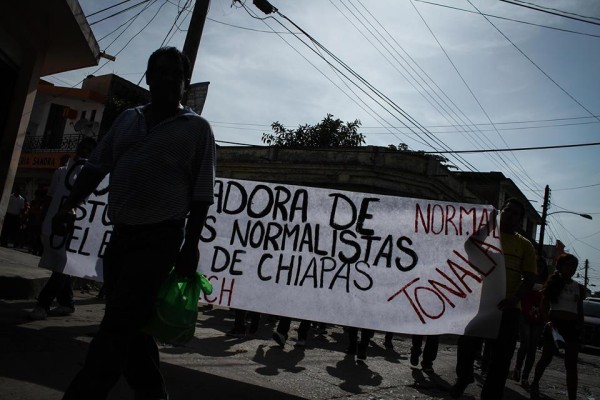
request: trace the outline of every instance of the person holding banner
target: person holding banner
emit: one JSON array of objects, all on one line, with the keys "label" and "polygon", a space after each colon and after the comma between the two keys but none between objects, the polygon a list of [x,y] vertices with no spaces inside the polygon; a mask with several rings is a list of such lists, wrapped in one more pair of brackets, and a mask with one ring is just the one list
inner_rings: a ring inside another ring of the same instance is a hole
[{"label": "person holding banner", "polygon": [[[75,312],[73,298],[72,277],[57,270],[53,270],[52,274],[39,294],[36,307],[29,314],[29,318],[33,320],[41,320],[46,319],[48,315],[63,316],[69,315]],[[48,197],[45,208],[42,227],[50,227],[51,214],[47,213],[48,210],[58,210],[62,197],[69,194],[69,176],[77,176],[86,160],[96,147],[96,140],[90,137],[86,137],[80,141],[77,147],[75,156],[67,161],[66,165],[60,167],[54,172],[48,193]],[[59,249],[55,249],[50,246],[51,241],[49,229],[42,229],[42,242],[46,249],[40,261],[41,266],[47,265],[52,268],[63,269],[65,262],[66,244]],[[55,298],[59,306],[50,310],[51,305]],[[57,251],[60,255],[54,256]]]},{"label": "person holding banner", "polygon": [[535,362],[536,349],[540,340],[544,325],[541,311],[542,297],[541,290],[548,276],[548,268],[542,257],[539,254],[537,259],[538,271],[535,286],[522,298],[521,305],[521,314],[519,326],[519,347],[516,360],[515,367],[513,371],[513,379],[518,382],[521,382],[524,387],[528,386],[529,375]]},{"label": "person holding banner", "polygon": [[[438,351],[440,335],[418,335],[414,334],[411,338],[412,344],[411,348],[410,363],[413,366],[418,366],[421,353],[423,356],[421,363],[421,365],[423,372],[428,373],[434,373],[433,362],[436,359]],[[422,349],[423,341],[425,341],[425,345]]]},{"label": "person holding banner", "polygon": [[556,347],[557,338],[562,339],[565,351],[564,360],[566,375],[567,391],[569,400],[575,400],[577,396],[578,374],[577,368],[578,354],[581,343],[580,339],[584,321],[583,302],[585,295],[585,287],[572,279],[577,269],[578,259],[571,254],[563,253],[558,258],[555,271],[548,279],[542,292],[543,297],[542,304],[542,315],[545,322],[542,354],[536,366],[533,380],[530,389],[531,400],[539,399],[539,383],[546,368],[552,360]]},{"label": "person holding banner", "polygon": [[[502,205],[500,217],[500,239],[505,260],[506,292],[505,298],[498,303],[497,308],[502,312],[499,332],[494,340],[488,340],[485,344],[491,346],[491,359],[487,375],[481,393],[481,399],[485,400],[494,399],[501,399],[510,368],[512,356],[516,347],[520,314],[519,302],[524,295],[532,289],[537,271],[536,256],[532,243],[528,239],[521,235],[517,231],[521,225],[525,209],[522,203],[516,199],[510,198]],[[482,339],[470,336],[461,336],[458,341],[456,370],[457,380],[450,390],[450,395],[454,398],[460,397],[468,385],[474,381],[473,370],[476,352],[480,347]]]},{"label": "person holding banner", "polygon": [[143,328],[155,312],[157,292],[172,269],[181,276],[191,276],[196,273],[199,260],[199,241],[214,194],[216,148],[212,129],[207,121],[181,104],[184,91],[189,85],[191,73],[189,59],[175,47],[164,47],[155,51],[148,59],[146,79],[151,95],[151,103],[125,111],[119,115],[82,170],[62,208],[53,220],[54,232],[67,235],[73,228],[74,210],[109,173],[108,214],[114,228],[103,259],[104,286],[106,293],[106,309],[98,331],[90,344],[83,367],[68,387],[62,399],[105,399],[122,374],[133,390],[135,399],[167,399],[168,395],[160,369],[158,348],[153,337],[143,333]]}]

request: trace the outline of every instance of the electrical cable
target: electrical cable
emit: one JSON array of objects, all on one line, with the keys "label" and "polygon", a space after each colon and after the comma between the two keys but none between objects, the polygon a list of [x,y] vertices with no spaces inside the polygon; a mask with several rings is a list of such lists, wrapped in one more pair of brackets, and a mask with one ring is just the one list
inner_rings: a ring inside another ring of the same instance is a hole
[{"label": "electrical cable", "polygon": [[[471,6],[485,18],[488,23],[492,25],[509,43],[539,71],[547,78],[558,88],[591,116],[595,116],[595,114],[593,113],[580,102],[565,89],[560,85],[551,77],[538,65],[528,56],[507,36],[491,21],[484,15],[479,11],[479,9],[472,4],[471,0],[467,0]],[[596,115],[596,119],[600,120]],[[503,1],[508,1],[506,0],[500,0]]]},{"label": "electrical cable", "polygon": [[[538,150],[557,149],[579,147],[597,146],[600,145],[600,142],[596,142],[592,143],[587,143],[571,144],[563,145],[541,146],[530,147],[508,148],[489,149],[483,150],[462,150],[452,151],[455,153],[471,153],[494,152],[510,152],[519,151]],[[443,151],[427,151],[427,153],[436,153],[443,154],[447,152]]]},{"label": "electrical cable", "polygon": [[[595,22],[584,19],[571,16],[560,13],[555,12],[537,7],[535,7],[525,4],[520,3],[515,1],[505,0],[500,0],[500,1],[511,4],[530,9],[558,16],[565,18],[587,23],[595,25],[600,25],[600,23]],[[592,18],[590,17],[584,17],[587,18]]]},{"label": "electrical cable", "polygon": [[92,26],[100,22],[102,22],[130,10],[150,1],[151,0],[143,0],[134,5],[115,13],[108,16],[97,21],[96,21],[89,23],[89,26]]},{"label": "electrical cable", "polygon": [[[561,28],[555,27],[523,21],[501,16],[484,13],[483,15],[493,18],[498,19],[506,20],[518,23],[539,27],[554,30],[575,34],[600,38],[600,35],[582,32]],[[441,7],[465,12],[470,13],[477,14],[477,12],[470,10],[437,3],[423,0],[414,0],[414,1]]]},{"label": "electrical cable", "polygon": [[600,18],[587,16],[580,14],[554,8],[544,6],[525,1],[521,0],[512,0],[515,2],[531,5],[543,9],[559,12],[563,14],[575,16],[583,18],[598,20],[600,20]]},{"label": "electrical cable", "polygon": [[86,20],[87,19],[93,16],[108,10],[123,4],[128,2],[132,0],[123,0],[123,1],[108,7],[92,13],[88,15],[85,15]]},{"label": "electrical cable", "polygon": [[[473,98],[479,106],[490,123],[494,126],[488,114],[483,107],[481,103],[468,84],[447,52],[431,28],[417,8],[411,0],[410,3],[413,7],[427,28],[453,68]],[[521,174],[515,172],[511,165],[501,156],[499,158],[502,162],[523,185],[530,190],[532,190],[531,186],[521,178]],[[534,187],[537,185],[535,183],[527,173],[527,171],[523,171],[525,176],[532,182]],[[498,136],[500,137],[507,147],[509,146],[504,141],[500,133],[497,131]]]},{"label": "electrical cable", "polygon": [[[284,38],[278,34],[279,37],[298,54],[303,58],[320,73],[343,93],[351,100],[360,107],[364,109],[360,104],[358,104],[357,100],[348,95],[345,91],[334,82],[313,63],[309,60]],[[269,19],[275,19],[272,17],[260,18],[253,13],[247,8],[243,4],[242,6],[245,11],[253,18],[260,20],[268,27],[274,32],[277,32],[264,20]],[[395,116],[380,103],[361,88],[353,82],[352,83],[356,86],[368,96],[375,102],[394,117],[397,119]],[[388,122],[369,106],[361,99],[360,99],[366,106],[368,108],[383,121],[391,126],[392,125]],[[313,49],[300,39],[299,39],[302,43],[314,52],[317,52]],[[323,60],[329,65],[332,66],[327,60]],[[336,71],[341,72],[337,68],[333,67]],[[403,122],[399,120],[405,127],[407,126]],[[350,80],[346,76],[342,73],[346,78],[348,80]],[[364,110],[372,116],[370,113]],[[377,120],[377,118],[373,117],[373,118]],[[288,27],[283,27],[286,29]],[[360,96],[355,96],[358,98]]]},{"label": "electrical cable", "polygon": [[[291,20],[279,11],[276,11],[278,15],[290,22],[296,29],[300,30],[303,34],[324,51],[334,60],[367,87],[387,104],[390,106],[407,120],[416,128],[431,140],[437,144],[448,149],[448,146],[443,143],[429,132],[411,116],[394,102],[371,84],[363,77],[357,73],[334,54],[310,35]],[[469,163],[465,161],[461,162],[470,169]],[[287,29],[282,23],[275,19],[282,26]],[[430,143],[429,146],[435,149]],[[350,81],[354,84],[357,83]]]}]

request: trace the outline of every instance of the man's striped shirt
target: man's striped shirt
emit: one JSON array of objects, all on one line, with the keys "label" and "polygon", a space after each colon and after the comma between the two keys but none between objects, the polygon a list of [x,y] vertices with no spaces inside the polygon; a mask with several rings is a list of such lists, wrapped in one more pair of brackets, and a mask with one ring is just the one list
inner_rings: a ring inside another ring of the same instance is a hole
[{"label": "man's striped shirt", "polygon": [[116,120],[111,129],[100,142],[85,166],[102,175],[110,174],[108,209],[108,216],[114,224],[134,225],[149,224],[172,220],[183,220],[189,211],[192,201],[202,201],[212,204],[214,200],[213,193],[216,163],[216,154],[213,132],[208,122],[191,110],[182,110],[175,116],[164,120],[148,131],[144,114],[144,106],[124,111]]}]

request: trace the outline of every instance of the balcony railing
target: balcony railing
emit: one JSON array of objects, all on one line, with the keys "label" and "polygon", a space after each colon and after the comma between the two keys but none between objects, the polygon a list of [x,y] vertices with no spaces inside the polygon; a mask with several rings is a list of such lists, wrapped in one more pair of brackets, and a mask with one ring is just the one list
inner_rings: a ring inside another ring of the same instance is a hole
[{"label": "balcony railing", "polygon": [[76,150],[78,143],[86,136],[82,134],[68,134],[61,137],[27,136],[25,137],[22,150],[24,152],[73,152]]}]

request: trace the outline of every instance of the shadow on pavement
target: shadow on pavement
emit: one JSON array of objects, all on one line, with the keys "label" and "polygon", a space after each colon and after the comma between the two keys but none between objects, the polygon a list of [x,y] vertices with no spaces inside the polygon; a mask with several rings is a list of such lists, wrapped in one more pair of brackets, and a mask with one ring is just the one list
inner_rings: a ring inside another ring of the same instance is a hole
[{"label": "shadow on pavement", "polygon": [[338,386],[342,389],[348,392],[357,394],[362,393],[361,386],[379,386],[382,382],[383,379],[381,375],[369,369],[367,362],[356,362],[354,355],[346,355],[343,359],[338,362],[335,367],[329,366],[326,367],[327,372],[332,376],[342,380],[342,383]]},{"label": "shadow on pavement", "polygon": [[[0,301],[0,376],[14,386],[12,390],[26,387],[28,392],[48,392],[43,388],[49,388],[62,393],[82,366],[88,344],[80,338],[88,338],[97,330],[98,324],[83,324],[75,326],[62,326],[42,327],[40,322],[29,324],[25,310],[34,306],[35,302],[22,302],[15,304]],[[301,398],[292,395],[226,378],[163,362],[161,365],[172,400],[185,399],[212,399],[217,400],[254,399],[293,400]],[[133,395],[122,379],[111,392],[110,399],[118,399],[129,398]],[[287,368],[293,368],[292,364],[281,364]],[[43,398],[39,395],[29,398]],[[222,342],[224,338],[215,338]]]}]

